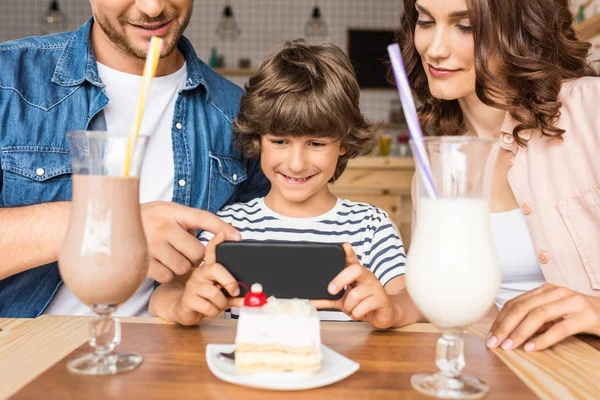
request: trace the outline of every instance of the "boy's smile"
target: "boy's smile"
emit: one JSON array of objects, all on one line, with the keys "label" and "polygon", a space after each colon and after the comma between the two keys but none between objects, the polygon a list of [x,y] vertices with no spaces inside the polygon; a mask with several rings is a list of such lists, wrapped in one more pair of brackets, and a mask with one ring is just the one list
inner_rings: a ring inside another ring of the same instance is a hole
[{"label": "boy's smile", "polygon": [[266,204],[276,212],[286,216],[299,217],[310,217],[320,215],[328,211],[335,205],[336,199],[329,191],[327,184],[334,174],[339,156],[345,154],[340,141],[329,137],[316,137],[304,136],[300,137],[286,136],[279,136],[267,134],[261,137],[261,166],[264,173],[271,182],[271,190],[265,199]]},{"label": "boy's smile", "polygon": [[283,176],[286,181],[291,184],[303,184],[310,180],[314,175],[299,177],[291,176],[278,172],[279,175]]}]

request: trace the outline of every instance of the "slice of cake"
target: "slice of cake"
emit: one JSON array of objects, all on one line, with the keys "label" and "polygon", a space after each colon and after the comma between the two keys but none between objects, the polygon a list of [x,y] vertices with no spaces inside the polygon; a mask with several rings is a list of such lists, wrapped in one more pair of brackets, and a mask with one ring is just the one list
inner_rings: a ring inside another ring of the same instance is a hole
[{"label": "slice of cake", "polygon": [[320,349],[320,323],[316,310],[308,300],[294,299],[277,299],[271,296],[267,301],[262,291],[262,287],[258,284],[254,284],[250,293],[245,296],[244,306],[240,310],[236,338],[235,361],[236,369],[239,374],[246,374],[258,372],[280,372],[289,371],[314,372],[319,370],[322,356]]}]

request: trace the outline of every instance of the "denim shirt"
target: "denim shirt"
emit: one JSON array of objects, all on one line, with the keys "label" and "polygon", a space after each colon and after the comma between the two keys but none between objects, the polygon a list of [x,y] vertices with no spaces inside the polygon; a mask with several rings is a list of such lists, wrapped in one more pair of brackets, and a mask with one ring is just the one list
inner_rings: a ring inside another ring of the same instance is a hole
[{"label": "denim shirt", "polygon": [[[93,23],[92,18],[76,31],[41,37],[32,37],[0,44],[0,207],[16,207],[71,199],[71,170],[69,150],[65,133],[76,130],[103,130],[106,126],[102,110],[109,102],[97,70],[97,64],[90,41],[90,32]],[[213,71],[197,57],[189,41],[183,37],[177,45],[187,63],[187,80],[176,101],[172,129],[175,173],[172,200],[183,205],[216,212],[224,205],[237,201],[246,201],[265,195],[268,190],[268,182],[260,170],[258,162],[247,160],[232,144],[232,122],[237,112],[242,90]],[[57,264],[53,262],[0,280],[0,317],[36,317],[45,310],[62,284]],[[3,236],[12,232],[2,231]],[[37,243],[30,243],[33,250]]]}]

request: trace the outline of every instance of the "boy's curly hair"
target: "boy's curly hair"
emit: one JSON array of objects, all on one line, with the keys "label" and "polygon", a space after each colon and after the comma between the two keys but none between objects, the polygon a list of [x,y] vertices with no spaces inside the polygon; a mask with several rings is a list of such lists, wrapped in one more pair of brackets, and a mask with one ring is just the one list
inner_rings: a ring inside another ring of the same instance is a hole
[{"label": "boy's curly hair", "polygon": [[360,91],[353,68],[348,58],[341,49],[332,44],[320,45],[309,44],[304,40],[300,39],[285,43],[279,50],[266,58],[245,86],[246,93],[241,100],[240,109],[233,126],[234,140],[242,152],[249,158],[259,157],[261,149],[261,136],[267,134],[298,137],[303,136],[328,137],[339,139],[346,153],[339,157],[335,172],[330,182],[337,180],[344,170],[349,159],[368,153],[374,148],[376,140],[373,126],[363,116],[359,108]]}]

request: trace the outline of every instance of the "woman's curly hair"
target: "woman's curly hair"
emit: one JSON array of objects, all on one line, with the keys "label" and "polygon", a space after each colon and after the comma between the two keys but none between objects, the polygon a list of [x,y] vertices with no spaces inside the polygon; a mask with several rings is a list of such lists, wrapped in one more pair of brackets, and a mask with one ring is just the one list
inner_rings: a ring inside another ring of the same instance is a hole
[{"label": "woman's curly hair", "polygon": [[337,180],[344,170],[349,159],[368,153],[374,148],[376,141],[374,128],[363,116],[359,108],[360,91],[353,68],[348,58],[341,49],[332,44],[314,45],[300,39],[285,43],[279,50],[266,58],[245,86],[246,94],[242,97],[239,111],[233,127],[234,139],[244,155],[250,158],[260,157],[261,145],[261,136],[267,134],[298,137],[303,136],[328,137],[339,139],[346,153],[339,157],[335,172],[330,182]]},{"label": "woman's curly hair", "polygon": [[[586,61],[591,45],[578,39],[574,28],[568,0],[466,0],[474,39],[476,82],[476,94],[484,104],[507,111],[518,123],[512,132],[519,146],[526,146],[526,141],[518,136],[521,131],[532,129],[539,129],[543,136],[560,138],[565,131],[553,125],[560,114],[561,103],[557,99],[563,81],[584,76],[598,76],[598,72]],[[462,113],[457,100],[440,100],[431,95],[422,62],[414,44],[414,33],[418,15],[415,6],[415,0],[405,0],[399,39],[411,87],[422,104],[419,113],[421,124],[428,127],[434,135],[462,135],[466,130]],[[490,58],[494,59],[496,73],[490,71]]]}]

